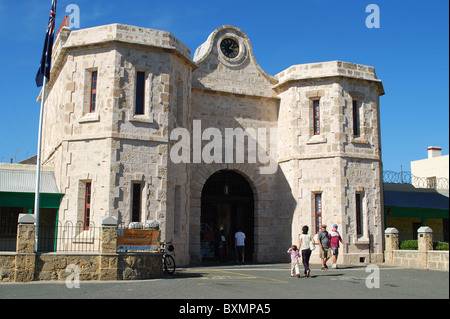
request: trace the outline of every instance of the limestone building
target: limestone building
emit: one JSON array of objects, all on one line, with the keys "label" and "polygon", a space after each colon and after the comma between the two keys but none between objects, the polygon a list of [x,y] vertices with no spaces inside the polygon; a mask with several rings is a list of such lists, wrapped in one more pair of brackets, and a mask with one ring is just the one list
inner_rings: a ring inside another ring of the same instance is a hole
[{"label": "limestone building", "polygon": [[[313,235],[322,223],[337,224],[346,245],[341,251],[341,262],[374,262],[383,260],[383,230],[379,96],[385,94],[381,81],[377,78],[373,67],[338,61],[295,65],[274,76],[265,73],[255,60],[249,38],[235,26],[223,26],[215,30],[195,52],[192,60],[190,50],[169,32],[119,24],[74,31],[62,28],[55,43],[52,71],[45,108],[42,157],[43,165],[53,170],[62,197],[58,219],[99,223],[101,216],[116,216],[122,223],[158,220],[162,223],[162,238],[174,242],[178,264],[191,264],[217,258],[220,234],[225,236],[227,258],[233,258],[234,233],[239,227],[247,234],[246,259],[256,262],[288,261],[286,251],[292,243],[297,244],[302,226],[308,225]],[[317,249],[312,260],[319,259]]]},{"label": "limestone building", "polygon": [[412,179],[412,183],[415,187],[422,188],[431,188],[443,191],[446,189],[448,194],[449,184],[448,186],[449,174],[449,155],[442,155],[442,148],[438,146],[430,146],[427,148],[428,154],[428,158],[414,161],[411,161],[411,173],[414,177]]}]

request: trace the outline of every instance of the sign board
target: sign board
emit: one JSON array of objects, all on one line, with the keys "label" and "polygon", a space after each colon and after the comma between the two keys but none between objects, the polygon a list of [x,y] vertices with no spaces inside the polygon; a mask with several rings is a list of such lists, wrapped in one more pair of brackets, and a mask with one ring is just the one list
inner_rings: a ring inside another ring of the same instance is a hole
[{"label": "sign board", "polygon": [[159,230],[135,229],[118,229],[118,250],[146,250],[157,251],[159,247]]}]

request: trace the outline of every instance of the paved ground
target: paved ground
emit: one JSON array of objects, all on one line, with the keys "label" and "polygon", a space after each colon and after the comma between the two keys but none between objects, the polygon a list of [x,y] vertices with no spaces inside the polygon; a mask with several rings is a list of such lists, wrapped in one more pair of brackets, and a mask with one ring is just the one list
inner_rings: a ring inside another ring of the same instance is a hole
[{"label": "paved ground", "polygon": [[272,264],[270,265],[241,265],[207,266],[178,269],[174,275],[154,280],[102,282],[81,282],[79,288],[69,289],[65,283],[49,283],[35,282],[27,284],[0,284],[0,299],[114,299],[166,299],[191,300],[212,299],[230,300],[249,299],[254,301],[270,299],[330,299],[334,298],[347,299],[408,299],[449,298],[449,272],[430,271],[382,266],[369,270],[364,266],[343,266],[339,269],[321,270],[319,265],[312,265],[311,278],[291,278],[288,264]]}]

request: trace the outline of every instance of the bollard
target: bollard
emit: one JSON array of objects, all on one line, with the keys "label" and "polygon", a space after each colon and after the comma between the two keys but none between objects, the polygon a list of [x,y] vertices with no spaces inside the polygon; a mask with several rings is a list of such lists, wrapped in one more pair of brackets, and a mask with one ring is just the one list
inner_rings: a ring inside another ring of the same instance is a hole
[{"label": "bollard", "polygon": [[35,224],[36,220],[35,215],[25,214],[20,214],[18,221],[17,243],[16,250],[15,271],[14,282],[28,282],[33,281],[35,272],[36,260],[36,256],[34,251],[35,247]]},{"label": "bollard", "polygon": [[99,280],[104,281],[117,280],[118,276],[117,272],[118,266],[117,242],[118,234],[118,221],[116,217],[106,216],[101,218],[100,252],[100,269]]},{"label": "bollard", "polygon": [[427,226],[423,226],[418,229],[418,250],[420,251],[424,251],[433,250],[433,232],[431,228]]},{"label": "bollard", "polygon": [[387,228],[385,231],[385,246],[386,246],[385,250],[398,250],[399,248],[399,233],[397,229],[395,228]]},{"label": "bollard", "polygon": [[385,231],[385,262],[388,263],[393,263],[394,257],[394,251],[399,249],[399,233],[397,229],[395,228],[387,228]]},{"label": "bollard", "polygon": [[34,253],[35,245],[35,224],[36,220],[35,215],[25,214],[20,214],[18,221],[17,241],[16,252],[19,253]]}]

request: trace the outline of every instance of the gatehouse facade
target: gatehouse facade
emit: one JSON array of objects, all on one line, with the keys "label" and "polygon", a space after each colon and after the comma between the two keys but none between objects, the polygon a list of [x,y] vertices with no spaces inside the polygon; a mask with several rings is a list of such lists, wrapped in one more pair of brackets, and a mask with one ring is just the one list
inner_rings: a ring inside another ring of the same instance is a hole
[{"label": "gatehouse facade", "polygon": [[[55,43],[51,79],[48,85],[44,115],[42,156],[43,166],[53,171],[59,190],[63,194],[57,218],[61,221],[99,222],[102,216],[115,216],[120,223],[161,221],[162,239],[174,242],[178,265],[185,265],[220,259],[234,260],[234,234],[240,227],[246,235],[246,260],[256,262],[288,261],[287,249],[298,242],[298,236],[305,224],[314,235],[321,224],[338,225],[345,244],[341,251],[341,262],[379,262],[383,260],[383,213],[379,97],[385,93],[373,67],[339,61],[294,65],[276,75],[269,75],[256,63],[250,40],[242,30],[233,26],[222,26],[215,30],[191,57],[191,51],[169,32],[119,24],[112,24],[93,28],[72,31],[66,27],[62,28]],[[312,260],[319,260],[317,250]]]}]

